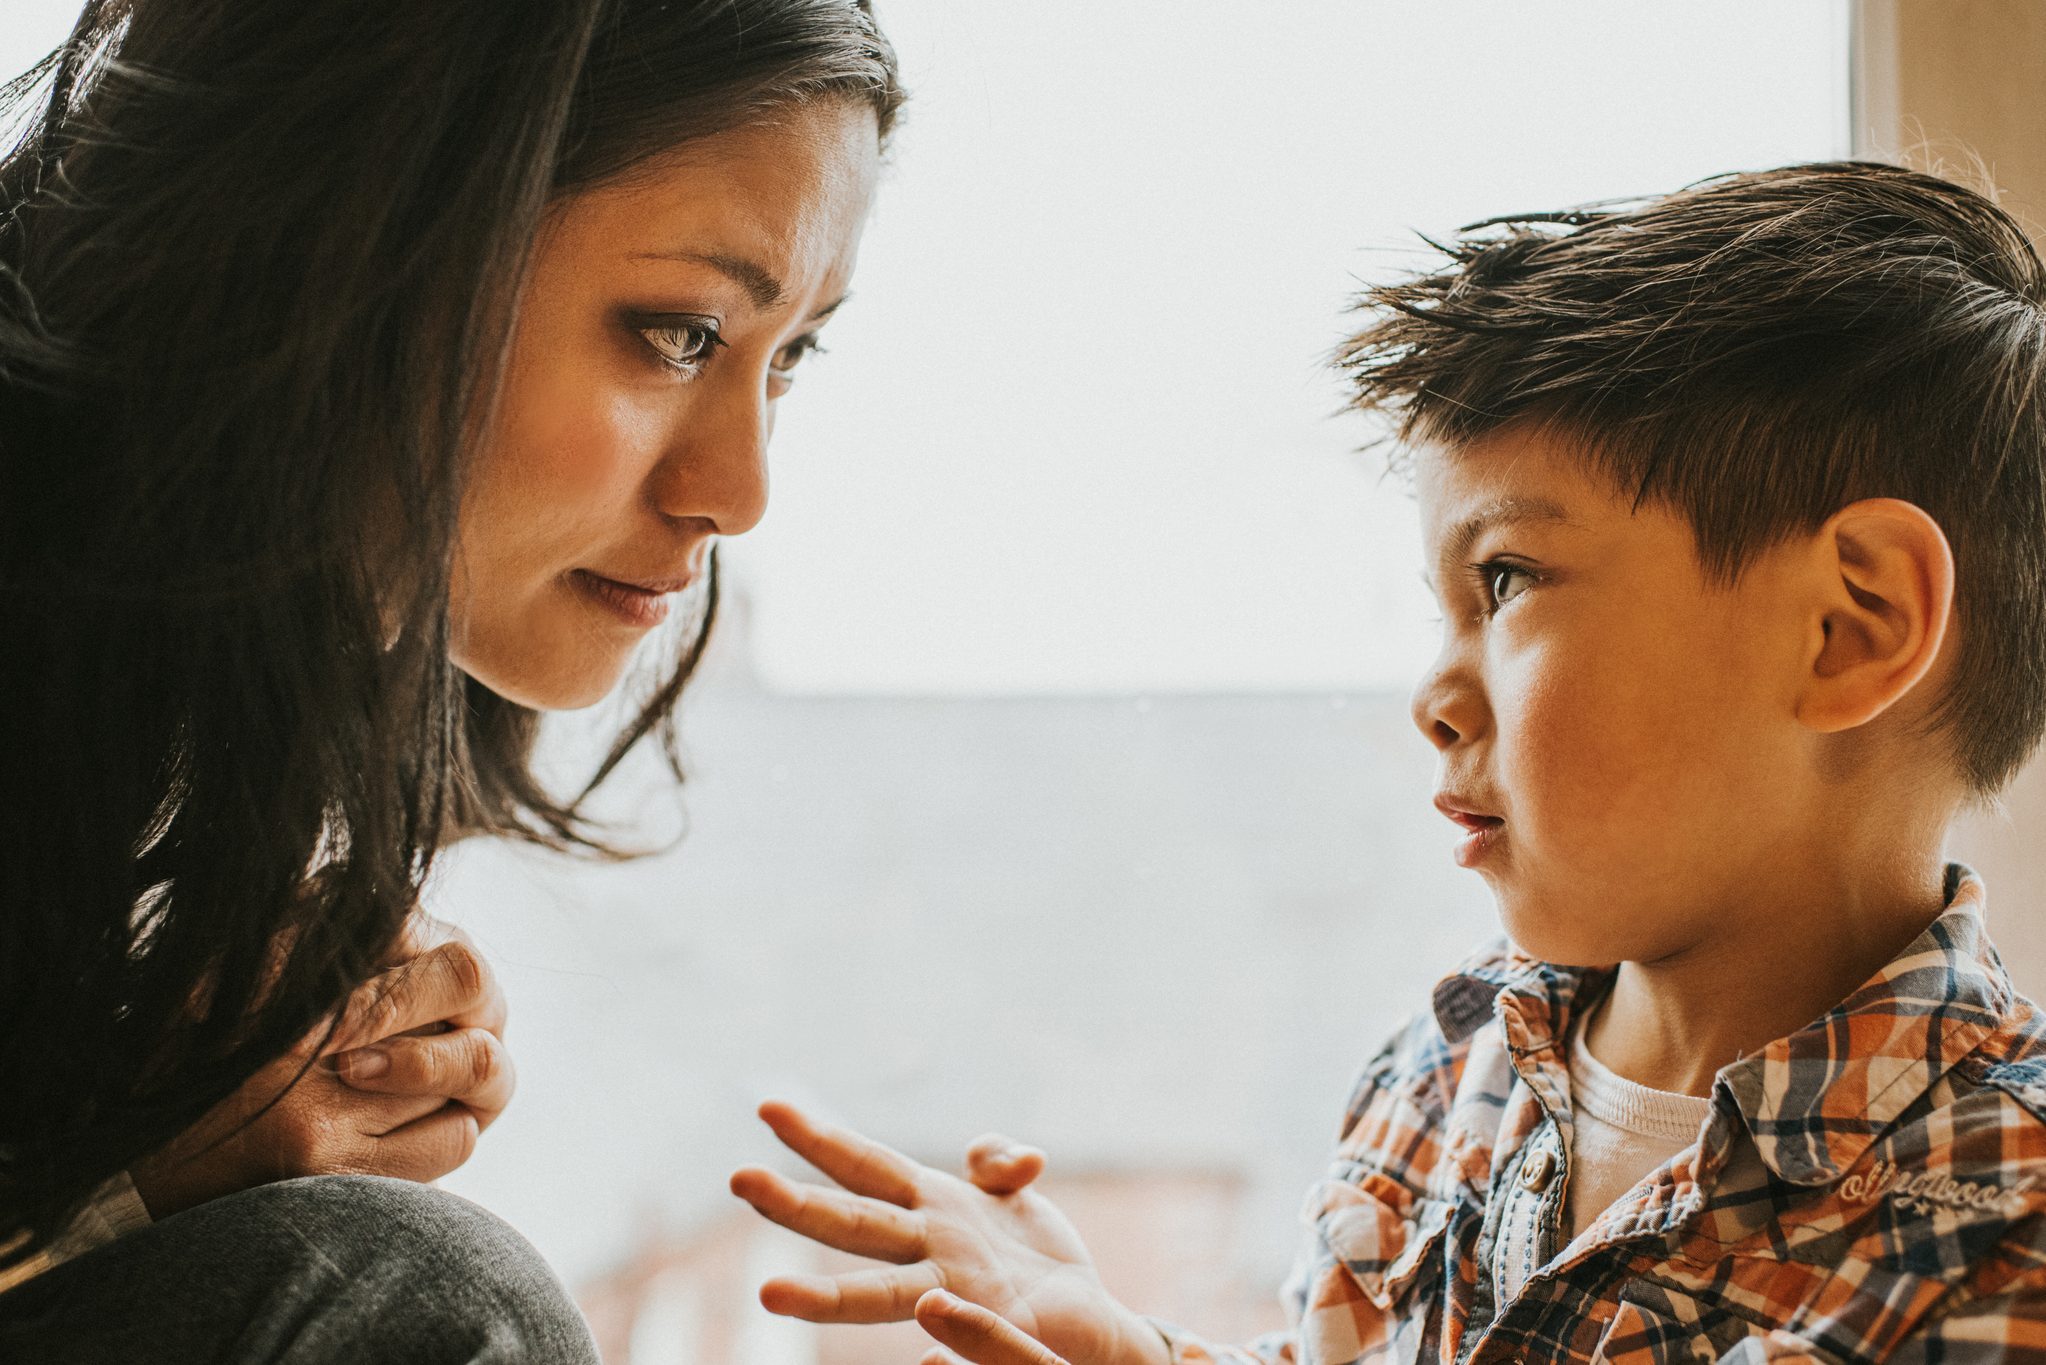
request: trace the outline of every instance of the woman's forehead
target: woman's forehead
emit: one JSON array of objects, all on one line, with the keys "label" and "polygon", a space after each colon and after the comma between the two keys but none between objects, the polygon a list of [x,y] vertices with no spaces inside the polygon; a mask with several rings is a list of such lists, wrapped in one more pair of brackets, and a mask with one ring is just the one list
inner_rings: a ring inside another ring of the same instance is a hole
[{"label": "woman's forehead", "polygon": [[873,113],[862,106],[832,100],[799,107],[687,143],[608,184],[572,196],[557,207],[554,218],[569,233],[602,241],[620,254],[651,256],[666,254],[718,255],[791,270],[832,254],[863,222],[878,174],[879,150]]}]

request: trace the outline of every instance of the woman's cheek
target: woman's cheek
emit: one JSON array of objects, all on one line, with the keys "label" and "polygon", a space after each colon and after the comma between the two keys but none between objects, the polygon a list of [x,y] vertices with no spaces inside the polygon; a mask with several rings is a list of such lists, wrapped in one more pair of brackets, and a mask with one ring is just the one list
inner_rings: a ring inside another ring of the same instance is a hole
[{"label": "woman's cheek", "polygon": [[648,417],[634,396],[593,388],[559,394],[531,417],[521,440],[525,488],[562,509],[606,506],[627,500],[656,457],[647,448],[653,445]]}]

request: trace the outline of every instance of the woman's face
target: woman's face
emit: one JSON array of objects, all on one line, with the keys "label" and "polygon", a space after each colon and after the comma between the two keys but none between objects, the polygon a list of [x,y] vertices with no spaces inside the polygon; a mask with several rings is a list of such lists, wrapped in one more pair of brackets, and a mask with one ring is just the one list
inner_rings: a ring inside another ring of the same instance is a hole
[{"label": "woman's face", "polygon": [[778,111],[771,119],[692,141],[624,182],[568,198],[552,211],[537,244],[497,415],[464,497],[451,593],[454,663],[496,693],[532,708],[567,709],[595,703],[617,684],[635,647],[705,569],[714,539],[747,531],[762,517],[767,497],[766,451],[776,409],[825,322],[845,296],[877,172],[878,140],[873,112],[853,103],[819,102]]}]

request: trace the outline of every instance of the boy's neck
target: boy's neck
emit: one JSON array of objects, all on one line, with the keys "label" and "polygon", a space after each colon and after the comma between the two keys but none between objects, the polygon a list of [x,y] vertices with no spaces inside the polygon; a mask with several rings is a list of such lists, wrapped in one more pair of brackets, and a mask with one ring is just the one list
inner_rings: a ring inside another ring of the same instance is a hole
[{"label": "boy's neck", "polygon": [[1585,1043],[1603,1065],[1632,1082],[1660,1090],[1706,1097],[1719,1070],[1810,1023],[1838,1004],[1896,956],[1936,918],[1944,906],[1944,860],[1935,849],[1891,862],[1884,875],[1869,877],[1870,863],[1849,859],[1760,882],[1775,892],[1758,892],[1711,919],[1719,928],[1680,951],[1653,962],[1622,962],[1603,1006],[1589,1022]]}]

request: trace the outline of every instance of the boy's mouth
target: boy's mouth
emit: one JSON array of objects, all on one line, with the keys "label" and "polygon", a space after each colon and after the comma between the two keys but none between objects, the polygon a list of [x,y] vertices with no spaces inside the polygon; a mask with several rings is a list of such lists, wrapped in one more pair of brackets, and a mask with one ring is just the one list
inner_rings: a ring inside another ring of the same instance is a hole
[{"label": "boy's mouth", "polygon": [[1459,865],[1468,868],[1476,866],[1503,838],[1504,818],[1474,808],[1466,799],[1451,793],[1440,793],[1433,802],[1440,812],[1467,832],[1466,837],[1457,846],[1453,857]]}]

